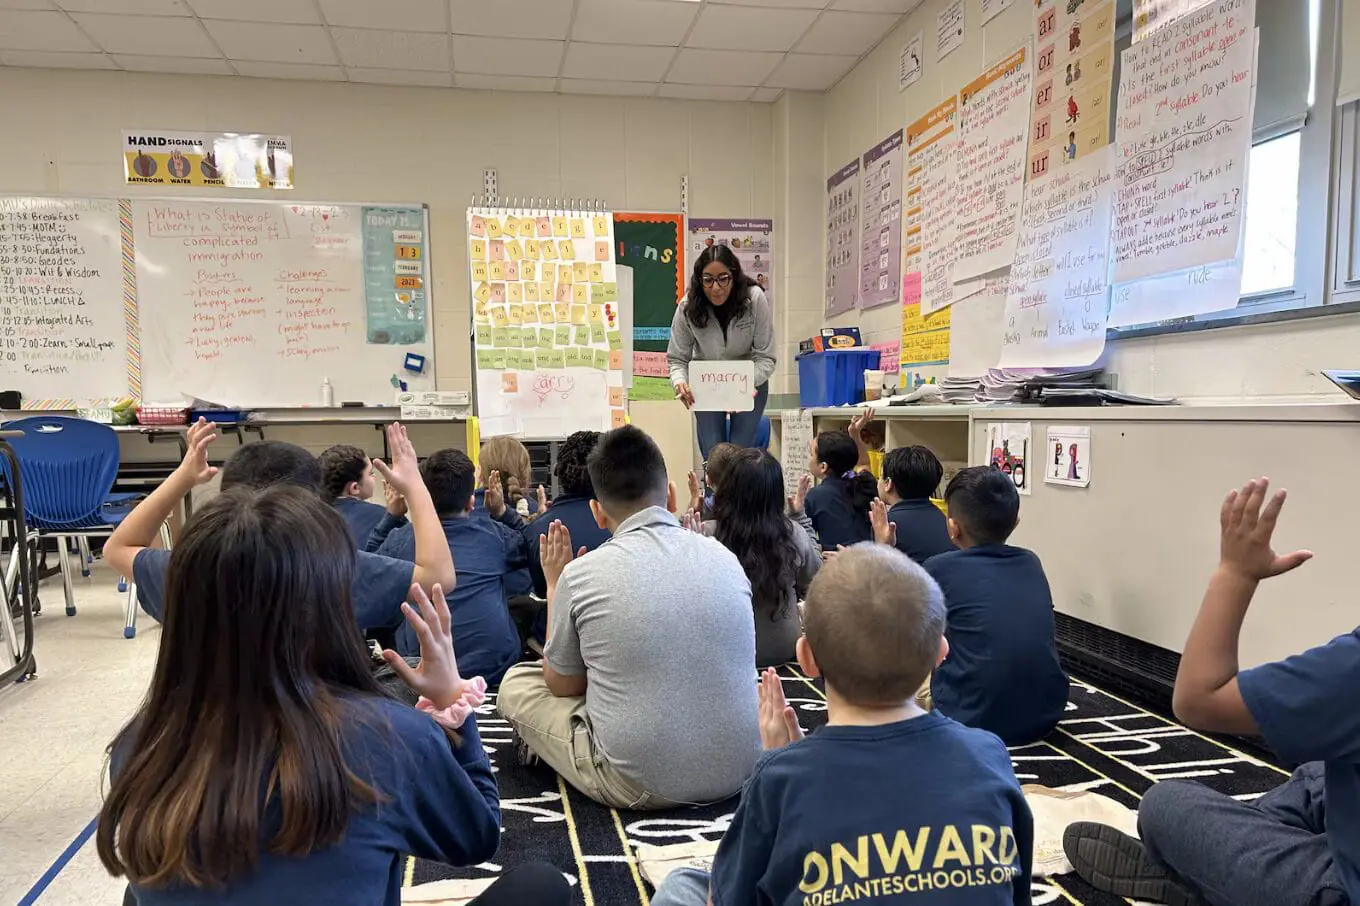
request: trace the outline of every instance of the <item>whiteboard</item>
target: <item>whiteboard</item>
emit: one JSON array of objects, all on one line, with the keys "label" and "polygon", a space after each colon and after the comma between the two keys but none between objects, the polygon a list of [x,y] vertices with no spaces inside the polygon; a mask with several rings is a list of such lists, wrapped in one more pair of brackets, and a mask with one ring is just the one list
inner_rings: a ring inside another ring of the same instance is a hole
[{"label": "whiteboard", "polygon": [[412,389],[432,388],[434,370],[428,259],[428,215],[422,207],[205,200],[132,199],[131,208],[144,378],[143,399],[153,403],[198,399],[229,406],[284,407],[318,405],[323,378],[332,384],[335,402],[392,403],[392,376],[409,377],[402,369],[407,352],[427,357],[425,376]]},{"label": "whiteboard", "polygon": [[27,197],[0,197],[0,389],[20,391],[28,408],[66,409],[105,402],[136,393],[140,379],[137,357],[129,355],[129,329],[135,329],[135,305],[129,310],[124,305],[120,205],[117,199],[74,199]]}]

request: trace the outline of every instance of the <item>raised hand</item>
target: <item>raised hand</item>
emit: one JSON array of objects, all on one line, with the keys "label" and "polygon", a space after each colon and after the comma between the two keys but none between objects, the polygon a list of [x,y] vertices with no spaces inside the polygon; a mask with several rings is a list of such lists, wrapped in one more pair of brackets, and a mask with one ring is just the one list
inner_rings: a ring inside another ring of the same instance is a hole
[{"label": "raised hand", "polygon": [[219,468],[209,465],[207,458],[207,448],[220,436],[213,425],[201,417],[189,427],[186,437],[186,450],[183,460],[176,470],[182,478],[196,486],[205,484],[218,474]]},{"label": "raised hand", "polygon": [[868,456],[868,446],[863,434],[873,416],[873,411],[867,408],[853,417],[847,430],[850,436],[854,441],[859,452],[858,466],[867,466],[869,461]]},{"label": "raised hand", "polygon": [[411,491],[422,484],[416,453],[403,424],[395,422],[387,426],[386,432],[392,463],[390,467],[380,459],[373,460],[374,467],[381,474],[387,484],[392,485],[398,493],[405,497],[410,497]]},{"label": "raised hand", "polygon": [[1278,491],[1266,502],[1270,479],[1262,478],[1249,481],[1242,489],[1229,492],[1221,508],[1221,557],[1220,568],[1254,581],[1270,578],[1295,569],[1313,557],[1312,551],[1302,550],[1280,555],[1272,548],[1272,536],[1287,495],[1285,490]]},{"label": "raised hand", "polygon": [[688,530],[697,534],[704,534],[703,521],[701,514],[694,510],[689,510],[685,514],[681,521],[683,526]]},{"label": "raised hand", "polygon": [[541,515],[547,511],[548,503],[547,494],[542,484],[537,487],[537,505],[538,503],[537,513]]},{"label": "raised hand", "polygon": [[805,473],[799,478],[796,494],[788,498],[790,512],[794,515],[799,515],[804,511],[806,498],[812,484],[812,475]]},{"label": "raised hand", "polygon": [[384,492],[386,511],[393,516],[404,516],[407,511],[407,506],[406,501],[400,492],[396,490],[395,486],[389,483],[384,483]]},{"label": "raised hand", "polygon": [[[569,530],[558,520],[554,520],[540,542],[540,562],[548,588],[555,588],[565,567],[573,560],[572,543]],[[583,547],[578,555],[585,553]]]},{"label": "raised hand", "polygon": [[433,588],[433,601],[418,584],[411,587],[409,601],[415,602],[416,607],[404,602],[401,609],[418,638],[421,657],[419,666],[412,668],[398,652],[387,649],[383,651],[383,658],[402,679],[411,690],[429,700],[435,710],[441,711],[455,704],[463,694],[465,684],[459,674],[453,644],[450,613],[441,586],[437,584]]},{"label": "raised hand", "polygon": [[767,668],[761,676],[758,689],[759,709],[759,727],[763,748],[768,751],[781,748],[804,738],[804,732],[799,724],[793,708],[787,704],[779,677],[774,668]]},{"label": "raised hand", "polygon": [[881,545],[896,546],[897,534],[897,525],[888,519],[887,507],[881,498],[876,498],[871,501],[870,520],[873,531],[875,542]]},{"label": "raised hand", "polygon": [[687,472],[687,480],[690,497],[690,502],[689,509],[701,511],[703,502],[703,493],[697,476],[694,471]]},{"label": "raised hand", "polygon": [[484,505],[492,517],[498,519],[505,513],[506,507],[504,492],[501,482],[499,471],[492,470],[486,482],[484,497]]}]

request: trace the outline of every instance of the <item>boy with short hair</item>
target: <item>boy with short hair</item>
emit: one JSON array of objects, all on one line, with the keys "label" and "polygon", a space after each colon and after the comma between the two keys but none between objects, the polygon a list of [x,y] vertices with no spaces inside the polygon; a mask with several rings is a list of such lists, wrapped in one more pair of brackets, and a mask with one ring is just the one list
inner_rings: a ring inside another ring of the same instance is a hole
[{"label": "boy with short hair", "polygon": [[686,530],[673,513],[674,495],[659,447],[641,430],[628,425],[605,434],[587,460],[596,499],[590,503],[598,526],[612,530],[612,538],[595,551],[573,560],[574,543],[564,525],[554,520],[541,544],[541,561],[547,584],[549,631],[542,664],[518,664],[505,676],[497,703],[524,745],[590,799],[618,808],[657,809],[722,800],[738,792],[760,753],[756,693],[750,677],[756,650],[750,584],[737,558],[717,541]]},{"label": "boy with short hair", "polygon": [[[494,688],[521,653],[520,638],[508,611],[504,586],[505,576],[528,565],[528,546],[521,533],[499,522],[507,508],[499,480],[489,482],[484,502],[491,517],[473,516],[476,467],[462,450],[446,449],[433,453],[420,464],[420,474],[432,500],[456,566],[457,586],[446,594],[453,620],[452,630],[457,646],[460,668],[470,675],[481,675]],[[415,529],[409,524],[390,529],[378,547],[378,555],[409,561],[415,554]],[[419,641],[407,626],[398,630],[396,649],[404,655],[419,653]]]},{"label": "boy with short hair", "polygon": [[774,670],[766,670],[760,686],[760,730],[766,751],[746,787],[740,805],[714,859],[712,875],[686,868],[670,874],[651,902],[661,906],[734,906],[758,903],[798,906],[811,902],[868,904],[906,901],[923,904],[1029,904],[1034,825],[1004,745],[992,734],[962,726],[938,712],[926,713],[915,704],[914,693],[949,649],[943,638],[945,607],[939,588],[919,566],[891,548],[864,544],[845,549],[822,568],[807,595],[798,661],[805,674],[825,679],[828,725],[805,738]]},{"label": "boy with short hair", "polygon": [[1220,558],[1181,656],[1173,697],[1176,716],[1187,725],[1208,732],[1261,736],[1282,760],[1301,765],[1283,785],[1251,802],[1240,801],[1189,780],[1165,780],[1150,787],[1139,806],[1139,841],[1104,825],[1074,823],[1065,834],[1064,848],[1078,873],[1099,890],[1181,906],[1208,902],[1212,906],[1342,906],[1360,903],[1360,710],[1356,706],[1360,677],[1360,629],[1286,660],[1239,671],[1239,636],[1258,583],[1303,565],[1313,554],[1307,550],[1277,555],[1271,540],[1287,494],[1281,490],[1266,502],[1270,482],[1262,477],[1229,494],[1221,508]]},{"label": "boy with short hair", "polygon": [[1057,657],[1052,593],[1039,558],[1032,552],[1006,543],[1019,522],[1019,494],[1010,476],[984,465],[960,470],[945,489],[949,535],[959,550],[933,556],[924,566],[943,591],[948,614],[946,633],[951,655],[933,672],[930,693],[935,707],[961,723],[993,732],[1009,746],[1034,743],[1052,732],[1066,708],[1071,687]]},{"label": "boy with short hair", "polygon": [[370,534],[386,513],[386,508],[370,502],[375,492],[374,472],[371,461],[363,450],[355,446],[342,444],[330,447],[318,457],[323,490],[333,506],[342,517],[357,548],[362,550]]},{"label": "boy with short hair", "polygon": [[[386,430],[393,462],[390,467],[376,459],[373,465],[408,502],[415,540],[414,564],[359,551],[352,586],[352,602],[360,632],[390,630],[406,623],[401,608],[413,585],[419,585],[430,595],[437,584],[450,593],[457,581],[449,548],[443,538],[433,503],[419,475],[416,454],[403,425],[392,423]],[[186,495],[218,474],[218,468],[208,465],[207,448],[217,437],[214,426],[201,419],[188,432],[185,458],[177,470],[130,513],[105,543],[103,557],[121,575],[133,576],[142,609],[159,621],[164,609],[164,585],[171,551],[151,547],[163,523]],[[221,489],[236,487],[262,488],[290,483],[322,495],[321,470],[316,457],[299,446],[275,441],[258,441],[238,448],[221,469]]]},{"label": "boy with short hair", "polygon": [[893,449],[885,455],[879,485],[880,498],[887,504],[887,519],[894,527],[895,534],[890,539],[876,538],[881,543],[890,543],[920,565],[934,556],[956,550],[956,546],[950,537],[946,517],[930,499],[937,491],[943,475],[943,467],[937,456],[927,447],[918,445]]}]

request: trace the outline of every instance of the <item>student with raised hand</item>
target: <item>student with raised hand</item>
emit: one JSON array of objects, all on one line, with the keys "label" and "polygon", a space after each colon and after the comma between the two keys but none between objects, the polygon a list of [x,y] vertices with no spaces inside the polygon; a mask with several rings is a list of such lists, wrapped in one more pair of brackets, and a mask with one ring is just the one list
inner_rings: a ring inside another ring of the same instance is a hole
[{"label": "student with raised hand", "polygon": [[809,450],[809,471],[821,482],[805,494],[805,510],[812,523],[824,551],[832,552],[842,547],[873,540],[869,517],[870,502],[877,496],[877,484],[872,474],[860,470],[861,448],[847,431],[818,433]]},{"label": "student with raised hand", "polygon": [[327,449],[318,457],[324,493],[342,517],[357,548],[362,549],[370,534],[387,512],[386,508],[370,502],[375,493],[374,466],[363,449],[350,445],[336,445]]},{"label": "student with raised hand", "polygon": [[[354,614],[361,631],[394,629],[403,623],[400,609],[412,584],[420,586],[428,595],[436,584],[450,591],[456,583],[453,561],[430,496],[420,477],[416,454],[403,426],[395,422],[386,428],[393,461],[390,467],[376,459],[373,465],[407,502],[415,538],[415,563],[359,552],[351,592]],[[118,573],[135,578],[139,603],[151,617],[162,620],[166,575],[172,552],[151,547],[163,523],[189,492],[213,479],[220,470],[208,464],[207,449],[217,437],[214,426],[201,419],[188,430],[186,454],[180,466],[117,527],[103,547],[103,557]],[[283,485],[302,487],[322,499],[321,472],[316,457],[299,446],[272,441],[260,441],[240,447],[221,468],[221,491],[243,488],[258,489]]]},{"label": "student with raised hand", "polygon": [[1029,906],[1034,825],[1004,745],[992,734],[963,726],[937,712],[926,713],[913,701],[916,690],[949,649],[942,635],[946,616],[940,590],[921,568],[895,550],[860,544],[831,559],[813,582],[805,604],[805,636],[798,643],[798,661],[805,674],[825,679],[828,725],[805,738],[775,670],[766,670],[759,684],[760,733],[764,750],[714,858],[712,874],[690,869],[672,871],[651,901],[656,906],[744,906],[748,904],[867,903],[908,902],[931,906]]},{"label": "student with raised hand", "polygon": [[935,707],[959,722],[995,733],[1009,746],[1033,743],[1050,734],[1065,711],[1071,687],[1056,652],[1054,612],[1051,591],[1040,560],[1033,552],[1006,543],[1019,523],[1020,497],[1010,476],[984,465],[957,472],[945,491],[950,536],[960,550],[933,556],[924,567],[943,590],[948,616],[946,633],[951,655],[933,672],[929,693]]},{"label": "student with raised hand", "polygon": [[[419,472],[439,519],[444,541],[455,561],[457,585],[448,595],[461,652],[461,662],[471,671],[485,677],[490,686],[495,687],[522,651],[519,635],[509,615],[504,584],[507,576],[528,567],[528,544],[521,533],[496,520],[473,516],[476,467],[464,452],[450,448],[432,453],[419,466]],[[416,555],[415,527],[409,525],[393,529],[380,543],[378,555],[409,561]],[[417,640],[407,626],[397,632],[396,647],[404,655],[414,654]],[[494,477],[485,498],[494,516],[507,506]]]},{"label": "student with raised hand", "polygon": [[498,708],[516,732],[522,756],[537,755],[587,797],[615,808],[657,809],[722,800],[739,791],[759,755],[756,695],[751,679],[755,643],[750,584],[737,558],[714,540],[686,531],[674,514],[674,494],[659,447],[641,430],[628,425],[603,435],[587,462],[597,500],[591,503],[598,524],[611,530],[613,537],[595,551],[573,559],[573,541],[562,523],[554,521],[541,545],[542,566],[548,585],[548,636],[542,663],[516,665],[502,680]]},{"label": "student with raised hand", "polygon": [[1240,634],[1258,584],[1297,568],[1313,556],[1308,550],[1277,554],[1272,541],[1287,494],[1281,490],[1270,496],[1268,479],[1262,478],[1228,494],[1220,510],[1220,558],[1182,653],[1173,696],[1175,715],[1186,725],[1206,732],[1261,736],[1283,761],[1300,765],[1282,786],[1250,802],[1240,801],[1190,780],[1165,780],[1149,788],[1138,809],[1139,841],[1106,826],[1078,822],[1066,831],[1063,847],[1079,874],[1098,889],[1166,903],[1220,906],[1343,906],[1360,903],[1360,672],[1360,629],[1340,636],[1327,644],[1279,661],[1241,671],[1239,663]]},{"label": "student with raised hand", "polygon": [[[462,679],[454,652],[448,608],[437,584],[431,599],[416,585],[405,613],[421,641],[421,664],[413,669],[391,651],[384,655],[420,698],[420,709],[395,702],[376,684],[350,602],[357,557],[341,518],[313,489],[276,485],[260,490],[230,489],[195,512],[171,556],[165,586],[164,624],[155,670],[145,702],[110,746],[110,785],[100,814],[96,839],[99,858],[113,875],[128,878],[140,906],[256,903],[398,904],[407,854],[458,865],[479,864],[495,855],[500,838],[500,798],[472,711],[484,699],[484,685]],[[507,875],[480,903],[504,903],[506,889],[533,882],[541,902],[568,903],[570,890],[560,875],[531,867]]]},{"label": "student with raised hand", "polygon": [[877,542],[891,544],[918,563],[923,564],[933,556],[955,550],[956,546],[950,537],[946,517],[930,499],[938,490],[943,474],[943,467],[939,459],[929,448],[920,445],[893,449],[884,456],[883,475],[878,484],[879,497],[887,505],[886,518],[895,530],[891,540],[876,536]]},{"label": "student with raised hand", "polygon": [[714,493],[713,518],[702,523],[701,532],[720,541],[740,562],[751,584],[756,636],[756,666],[774,666],[792,661],[801,627],[797,605],[821,567],[821,554],[807,534],[784,514],[784,478],[780,463],[767,452],[751,448],[739,449],[727,464],[721,487]]}]

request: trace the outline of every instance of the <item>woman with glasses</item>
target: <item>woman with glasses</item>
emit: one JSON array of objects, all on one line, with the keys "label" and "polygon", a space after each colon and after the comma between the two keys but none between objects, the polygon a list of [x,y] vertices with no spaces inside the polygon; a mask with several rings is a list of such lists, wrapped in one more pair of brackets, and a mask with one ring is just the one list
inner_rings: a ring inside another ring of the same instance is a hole
[{"label": "woman with glasses", "polygon": [[692,361],[748,360],[754,362],[754,407],[748,412],[695,412],[700,449],[705,461],[714,445],[726,441],[740,447],[753,447],[768,395],[767,382],[775,367],[773,322],[770,304],[763,290],[743,273],[739,259],[726,245],[715,244],[704,249],[695,262],[687,294],[681,300],[674,315],[667,355],[671,379],[677,397],[690,409],[695,401],[689,385],[689,366]]}]

